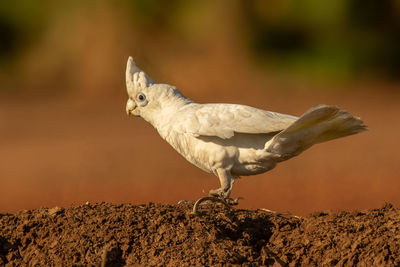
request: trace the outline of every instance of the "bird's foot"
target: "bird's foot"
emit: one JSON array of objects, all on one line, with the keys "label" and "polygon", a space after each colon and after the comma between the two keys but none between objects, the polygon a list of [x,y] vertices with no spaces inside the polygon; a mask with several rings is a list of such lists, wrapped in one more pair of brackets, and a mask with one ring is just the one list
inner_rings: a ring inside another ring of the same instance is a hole
[{"label": "bird's foot", "polygon": [[209,191],[209,196],[211,196],[223,199],[224,200],[230,205],[238,205],[239,200],[244,198],[240,197],[239,197],[235,199],[234,199],[230,197],[231,190],[225,190],[221,188],[217,188],[219,189],[213,189]]},{"label": "bird's foot", "polygon": [[234,206],[238,205],[239,204],[239,200],[241,200],[244,198],[242,197],[238,197],[234,199],[232,198],[226,198],[225,200],[229,205]]}]

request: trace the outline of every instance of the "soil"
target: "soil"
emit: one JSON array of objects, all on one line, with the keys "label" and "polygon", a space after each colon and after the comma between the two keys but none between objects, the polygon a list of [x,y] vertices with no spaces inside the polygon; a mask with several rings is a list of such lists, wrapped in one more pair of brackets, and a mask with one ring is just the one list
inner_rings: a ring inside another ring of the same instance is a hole
[{"label": "soil", "polygon": [[191,215],[192,204],[188,203],[174,205],[148,204],[139,205],[125,204],[116,205],[104,202],[96,204],[87,203],[79,206],[46,208],[31,210],[24,210],[14,214],[0,214],[0,266],[123,266],[127,265],[162,266],[223,266],[317,266],[400,266],[400,210],[387,203],[378,209],[348,212],[317,212],[304,217],[278,214],[262,210],[227,209],[216,204],[208,204],[201,206],[199,215]]}]

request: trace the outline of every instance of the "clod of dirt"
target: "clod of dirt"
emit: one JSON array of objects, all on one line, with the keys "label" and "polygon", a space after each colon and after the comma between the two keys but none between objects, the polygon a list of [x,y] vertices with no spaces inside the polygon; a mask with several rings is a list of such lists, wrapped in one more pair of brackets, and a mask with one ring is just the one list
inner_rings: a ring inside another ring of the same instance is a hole
[{"label": "clod of dirt", "polygon": [[14,214],[0,214],[0,266],[18,266],[23,265],[36,266],[114,266],[135,265],[156,266],[222,265],[261,266],[344,266],[400,266],[400,210],[387,203],[382,208],[363,211],[331,213],[315,213],[303,218],[285,217],[268,213],[263,211],[237,210],[229,211],[214,205],[201,206],[201,216],[191,216],[191,204],[169,205],[150,204],[146,205],[115,205],[107,203],[88,204],[67,209],[57,207],[50,209],[27,210]]}]

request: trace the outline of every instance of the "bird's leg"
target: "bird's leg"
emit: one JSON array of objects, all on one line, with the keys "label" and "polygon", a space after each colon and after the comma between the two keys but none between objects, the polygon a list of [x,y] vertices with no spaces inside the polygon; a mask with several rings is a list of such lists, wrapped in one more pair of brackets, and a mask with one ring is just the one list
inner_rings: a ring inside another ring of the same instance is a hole
[{"label": "bird's leg", "polygon": [[197,214],[199,206],[202,202],[209,201],[214,202],[218,202],[222,204],[230,210],[232,205],[237,205],[240,198],[235,199],[235,200],[229,197],[234,183],[234,180],[229,171],[222,169],[217,169],[217,175],[220,181],[221,187],[217,189],[210,190],[209,196],[203,197],[196,201],[193,208],[192,214]]},{"label": "bird's leg", "polygon": [[209,196],[218,197],[224,200],[227,204],[232,205],[238,205],[238,201],[243,198],[240,197],[235,199],[230,198],[230,196],[235,180],[235,178],[229,173],[231,172],[224,169],[217,169],[217,174],[220,180],[221,186],[221,188],[217,189],[210,190],[209,195]]},{"label": "bird's leg", "polygon": [[233,182],[233,180],[229,170],[225,170],[225,169],[220,168],[218,169],[217,169],[216,173],[220,181],[221,187],[217,189],[213,189],[209,191],[209,196],[218,197],[220,197],[224,199],[228,199],[232,190]]}]

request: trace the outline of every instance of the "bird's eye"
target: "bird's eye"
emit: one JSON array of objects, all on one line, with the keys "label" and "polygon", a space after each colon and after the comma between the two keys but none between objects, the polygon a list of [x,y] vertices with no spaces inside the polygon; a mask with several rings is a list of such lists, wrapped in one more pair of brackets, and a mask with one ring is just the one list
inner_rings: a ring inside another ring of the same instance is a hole
[{"label": "bird's eye", "polygon": [[139,105],[143,106],[147,105],[148,102],[145,95],[142,93],[138,93],[140,94],[137,94],[136,98],[139,103]]}]

